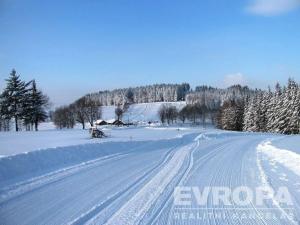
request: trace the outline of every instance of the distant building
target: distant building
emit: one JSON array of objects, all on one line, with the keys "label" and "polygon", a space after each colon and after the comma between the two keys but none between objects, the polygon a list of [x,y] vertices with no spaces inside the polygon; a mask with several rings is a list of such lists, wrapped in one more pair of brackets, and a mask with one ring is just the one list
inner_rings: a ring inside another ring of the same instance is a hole
[{"label": "distant building", "polygon": [[106,120],[97,120],[95,123],[95,125],[100,126],[107,125],[111,125],[122,126],[126,125],[125,123],[120,120],[112,119],[108,120],[104,121]]},{"label": "distant building", "polygon": [[120,120],[115,120],[112,124],[114,125],[121,126],[126,125]]},{"label": "distant building", "polygon": [[97,120],[96,123],[96,125],[102,126],[103,125],[109,125],[107,124],[109,123],[104,120]]}]

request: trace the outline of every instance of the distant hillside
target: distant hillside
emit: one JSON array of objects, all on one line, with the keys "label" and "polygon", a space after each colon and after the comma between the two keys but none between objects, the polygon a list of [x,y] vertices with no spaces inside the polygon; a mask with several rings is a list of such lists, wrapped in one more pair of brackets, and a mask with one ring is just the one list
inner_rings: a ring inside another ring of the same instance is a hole
[{"label": "distant hillside", "polygon": [[[164,104],[168,104],[176,106],[178,110],[179,110],[185,106],[187,104],[183,101],[179,101],[181,102],[161,102],[147,103],[133,104],[129,106],[128,110],[124,113],[123,118],[122,118],[124,122],[145,122],[145,123],[150,121],[152,122],[159,121],[158,112],[159,108]],[[103,106],[102,109],[102,119],[107,120],[115,118],[115,106]]]},{"label": "distant hillside", "polygon": [[162,102],[171,102],[184,101],[187,93],[190,92],[190,85],[186,83],[181,84],[157,84],[145,86],[136,87],[132,88],[115,89],[110,91],[107,90],[89,94],[88,95],[100,100],[101,104],[106,106],[113,105],[123,105],[127,103],[131,104],[134,103],[139,103]]},{"label": "distant hillside", "polygon": [[166,102],[171,102],[186,101],[187,104],[193,104],[198,103],[202,105],[206,105],[209,109],[216,109],[220,107],[224,101],[229,100],[229,99],[233,100],[250,97],[256,92],[246,86],[236,85],[226,88],[217,88],[206,86],[197,86],[193,91],[188,83],[184,83],[182,84],[159,84],[129,88],[117,89],[109,91],[107,90],[89,94],[87,96],[91,97],[100,101],[102,105],[107,106],[121,105],[139,103]]},{"label": "distant hillside", "polygon": [[231,86],[231,87],[224,89],[217,88],[205,86],[197,86],[194,91],[187,94],[185,98],[188,105],[189,104],[193,104],[197,103],[201,105],[205,105],[210,109],[217,109],[222,105],[224,101],[228,100],[232,100],[245,99],[249,97],[254,95],[256,90],[249,89],[247,86],[235,85]]}]

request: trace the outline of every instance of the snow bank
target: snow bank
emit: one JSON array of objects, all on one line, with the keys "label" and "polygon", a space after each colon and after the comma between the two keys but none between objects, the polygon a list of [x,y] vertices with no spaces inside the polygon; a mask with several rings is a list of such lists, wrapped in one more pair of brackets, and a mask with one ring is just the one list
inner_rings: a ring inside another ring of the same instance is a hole
[{"label": "snow bank", "polygon": [[125,149],[137,147],[140,143],[136,142],[129,143],[114,143],[92,144],[81,145],[64,147],[53,148],[25,153],[15,155],[6,157],[0,158],[0,186],[22,180],[55,170],[61,168],[69,166],[93,159],[110,154],[121,152],[125,150]]},{"label": "snow bank", "polygon": [[281,138],[277,139],[273,141],[272,140],[272,145],[277,147],[278,148],[283,149],[287,149],[296,153],[300,154],[300,135],[292,135],[286,136],[286,135]]},{"label": "snow bank", "polygon": [[27,179],[51,172],[77,164],[109,155],[120,153],[125,154],[135,151],[143,152],[144,151],[150,151],[165,148],[169,148],[172,146],[187,143],[194,138],[195,134],[189,134],[182,138],[178,137],[169,139],[152,141],[153,140],[143,141],[129,141],[107,142],[95,144],[85,144],[81,145],[52,148],[9,156],[0,158],[0,187],[3,186],[12,184]]},{"label": "snow bank", "polygon": [[45,130],[37,132],[33,131],[21,132],[0,132],[0,155],[12,155],[42,149],[59,147],[66,146],[93,143],[100,140],[95,139],[91,140],[89,132],[86,130],[81,130],[73,129],[71,130]]},{"label": "snow bank", "polygon": [[147,129],[147,127],[109,127],[102,128],[106,134],[109,135],[109,138],[99,139],[91,139],[88,131],[79,129],[59,130],[47,130],[36,132],[0,132],[0,155],[5,156],[13,155],[33,151],[51,148],[97,143],[124,141],[133,141],[156,140],[173,138],[180,134],[185,134],[193,132],[198,132],[198,129],[193,129],[173,128],[159,129],[159,127],[154,127],[151,129]]},{"label": "snow bank", "polygon": [[300,154],[298,154],[292,151],[278,148],[272,145],[271,141],[266,141],[258,145],[257,150],[263,154],[272,162],[276,162],[281,164],[296,174],[300,176]]},{"label": "snow bank", "polygon": [[198,135],[195,139],[195,141],[202,140],[208,140],[224,138],[231,137],[239,136],[243,136],[247,135],[247,133],[231,131],[217,130],[202,130],[201,134]]}]

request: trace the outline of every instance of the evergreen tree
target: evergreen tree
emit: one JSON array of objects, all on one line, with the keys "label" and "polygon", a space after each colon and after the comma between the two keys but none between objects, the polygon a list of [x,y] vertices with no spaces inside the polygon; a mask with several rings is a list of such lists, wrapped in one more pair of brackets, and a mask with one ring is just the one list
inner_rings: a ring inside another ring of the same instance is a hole
[{"label": "evergreen tree", "polygon": [[220,128],[227,130],[231,130],[242,131],[243,127],[243,123],[244,105],[244,101],[242,100],[237,101],[231,100],[226,100],[220,110],[220,112],[218,118],[218,123],[217,123]]},{"label": "evergreen tree", "polygon": [[243,118],[245,106],[245,100],[243,99],[239,100],[237,100],[235,104],[235,129],[238,131],[242,131],[243,129]]},{"label": "evergreen tree", "polygon": [[269,105],[270,100],[270,96],[271,96],[269,92],[264,91],[259,93],[258,106],[258,119],[257,124],[258,128],[257,131],[264,132],[268,131],[267,130],[267,112]]},{"label": "evergreen tree", "polygon": [[25,101],[26,106],[24,108],[26,112],[26,116],[24,120],[28,122],[32,125],[34,125],[35,130],[38,131],[38,127],[39,123],[44,122],[47,118],[47,114],[46,110],[49,104],[49,99],[47,96],[43,94],[43,92],[37,89],[35,80],[32,81],[32,86],[27,95],[28,96],[27,101]]},{"label": "evergreen tree", "polygon": [[24,115],[24,102],[26,101],[27,87],[30,83],[26,83],[20,79],[19,75],[17,75],[15,70],[12,70],[11,74],[10,72],[10,77],[5,81],[7,81],[7,85],[4,91],[1,96],[2,96],[2,104],[4,105],[5,109],[1,114],[7,119],[14,119],[15,125],[15,130],[19,132],[19,121],[23,119]]},{"label": "evergreen tree", "polygon": [[275,116],[274,127],[273,132],[282,133],[284,133],[284,129],[287,125],[288,121],[287,122],[288,108],[286,107],[288,103],[288,90],[285,86],[282,91],[282,94],[278,97],[277,102],[277,103],[274,109],[275,111]]},{"label": "evergreen tree", "polygon": [[6,92],[3,92],[0,96],[0,131],[9,131],[10,125],[9,121],[11,121],[4,115],[7,115],[7,106],[6,106],[4,101]]},{"label": "evergreen tree", "polygon": [[249,101],[246,108],[245,107],[244,116],[244,123],[243,130],[246,131],[256,131],[257,129],[256,124],[257,118],[257,114],[256,107],[257,109],[256,102],[256,95],[249,100]]},{"label": "evergreen tree", "polygon": [[283,126],[281,132],[287,134],[297,134],[299,130],[299,107],[300,107],[298,99],[298,86],[294,80],[290,79],[289,79],[287,88],[286,93],[283,100],[285,109],[284,112],[285,112],[284,127]]},{"label": "evergreen tree", "polygon": [[275,132],[275,130],[276,124],[274,123],[276,120],[277,115],[276,110],[276,106],[278,103],[279,98],[281,94],[281,88],[278,82],[275,87],[275,93],[273,93],[269,91],[270,95],[269,97],[270,99],[268,104],[267,115],[267,126],[266,128],[268,132]]},{"label": "evergreen tree", "polygon": [[246,131],[247,131],[250,125],[249,122],[250,124],[250,113],[249,109],[250,107],[250,103],[251,99],[248,97],[247,96],[245,103],[244,109],[243,120],[243,130]]}]

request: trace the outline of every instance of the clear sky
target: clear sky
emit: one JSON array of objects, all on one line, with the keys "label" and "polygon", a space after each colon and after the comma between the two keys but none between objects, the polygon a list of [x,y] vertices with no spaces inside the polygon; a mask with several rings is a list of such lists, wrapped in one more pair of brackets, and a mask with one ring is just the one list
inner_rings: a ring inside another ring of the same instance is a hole
[{"label": "clear sky", "polygon": [[99,90],[158,83],[171,83],[188,82],[193,86],[204,84],[222,87],[238,82],[253,87],[264,88],[278,81],[285,82],[289,76],[300,82],[300,0],[183,0],[179,1],[155,0],[51,0],[47,1],[35,0],[0,0],[0,89],[4,87],[4,80],[14,67],[24,80],[35,78],[40,87],[49,95],[54,105],[67,104],[86,93]]}]

